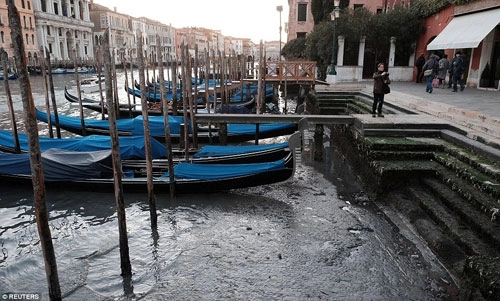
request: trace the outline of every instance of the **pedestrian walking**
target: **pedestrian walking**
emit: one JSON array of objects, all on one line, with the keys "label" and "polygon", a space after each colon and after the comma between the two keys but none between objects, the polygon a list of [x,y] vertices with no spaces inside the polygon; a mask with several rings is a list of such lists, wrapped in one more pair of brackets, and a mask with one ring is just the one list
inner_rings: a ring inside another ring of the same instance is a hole
[{"label": "pedestrian walking", "polygon": [[389,77],[389,73],[384,71],[385,66],[382,62],[377,65],[377,71],[373,75],[374,82],[373,85],[373,92],[374,96],[372,110],[372,117],[384,117],[382,110],[384,99],[385,94],[389,93],[390,89],[389,88],[390,81]]},{"label": "pedestrian walking", "polygon": [[418,59],[416,61],[415,65],[417,69],[416,83],[421,83],[422,81],[423,73],[423,69],[422,69],[426,61],[425,58],[424,53],[422,53]]},{"label": "pedestrian walking", "polygon": [[439,81],[439,85],[443,90],[446,82],[446,76],[448,72],[449,66],[450,64],[447,58],[448,57],[445,53],[443,56],[444,57],[440,59],[438,63],[439,67],[439,71],[438,72],[437,77]]},{"label": "pedestrian walking", "polygon": [[449,67],[453,88],[452,92],[457,92],[458,86],[459,84],[460,86],[460,91],[463,91],[465,87],[462,78],[464,67],[464,61],[459,50],[455,54],[455,56],[451,62]]},{"label": "pedestrian walking", "polygon": [[437,76],[439,70],[438,61],[439,57],[437,55],[433,54],[432,54],[428,60],[425,63],[423,67],[423,71],[424,75],[426,78],[427,85],[426,86],[426,92],[431,93],[433,92],[432,80]]}]

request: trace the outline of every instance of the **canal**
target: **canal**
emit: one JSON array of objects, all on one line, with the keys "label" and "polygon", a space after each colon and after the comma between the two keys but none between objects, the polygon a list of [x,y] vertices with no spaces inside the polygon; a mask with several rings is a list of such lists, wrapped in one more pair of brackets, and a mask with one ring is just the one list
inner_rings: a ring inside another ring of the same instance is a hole
[{"label": "canal", "polygon": [[[61,287],[66,300],[319,300],[458,300],[453,279],[421,239],[405,226],[396,214],[378,206],[363,190],[357,176],[352,173],[346,161],[325,141],[323,162],[313,162],[310,148],[307,144],[292,180],[271,185],[220,193],[178,195],[173,201],[166,195],[156,195],[159,214],[157,233],[150,230],[147,195],[125,193],[126,209],[133,274],[131,281],[124,281],[120,274],[118,229],[113,193],[73,193],[69,191],[48,191],[47,202],[50,209],[50,222],[56,253]],[[34,214],[32,189],[0,186],[0,293],[36,293],[48,300],[44,267]],[[68,103],[63,96],[64,85],[74,86],[74,77],[70,75],[54,76],[59,112],[78,115],[77,107]],[[37,105],[43,107],[45,103],[44,85],[40,77],[32,77],[33,94]],[[0,129],[10,129],[3,85],[0,89]],[[16,111],[22,110],[19,94],[14,80],[11,85]]]}]

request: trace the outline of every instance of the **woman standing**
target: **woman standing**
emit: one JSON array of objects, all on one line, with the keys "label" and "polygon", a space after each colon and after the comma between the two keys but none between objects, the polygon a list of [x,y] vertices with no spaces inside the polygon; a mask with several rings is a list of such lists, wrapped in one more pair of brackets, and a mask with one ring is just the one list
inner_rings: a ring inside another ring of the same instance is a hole
[{"label": "woman standing", "polygon": [[[439,70],[438,64],[438,60],[439,58],[437,55],[433,54],[430,57],[423,66],[424,76],[426,76],[426,81],[427,83],[426,88],[426,92],[431,93],[433,92],[432,81],[436,77]],[[430,72],[426,75],[426,71]]]},{"label": "woman standing", "polygon": [[438,61],[439,70],[437,76],[437,77],[439,80],[439,86],[444,89],[446,76],[447,75],[449,67],[449,62],[447,58],[448,57],[445,53],[442,58]]},{"label": "woman standing", "polygon": [[377,66],[377,72],[374,73],[373,78],[374,79],[373,90],[374,97],[373,102],[372,113],[372,117],[385,117],[382,113],[382,108],[384,100],[384,95],[389,92],[386,91],[385,86],[390,84],[389,73],[384,71],[384,64],[380,62]]}]

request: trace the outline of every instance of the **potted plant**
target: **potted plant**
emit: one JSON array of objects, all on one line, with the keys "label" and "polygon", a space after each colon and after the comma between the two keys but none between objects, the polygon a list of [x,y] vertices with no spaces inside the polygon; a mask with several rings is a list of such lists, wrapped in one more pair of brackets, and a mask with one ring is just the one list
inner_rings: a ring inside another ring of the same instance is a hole
[{"label": "potted plant", "polygon": [[480,79],[479,86],[482,87],[489,87],[490,85],[490,73],[491,73],[490,69],[489,62],[487,62],[481,74]]}]

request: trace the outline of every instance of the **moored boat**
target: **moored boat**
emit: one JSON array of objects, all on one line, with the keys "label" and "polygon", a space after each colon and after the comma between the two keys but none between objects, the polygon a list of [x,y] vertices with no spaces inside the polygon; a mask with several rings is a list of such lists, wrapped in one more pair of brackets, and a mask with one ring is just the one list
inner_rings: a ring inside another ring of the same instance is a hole
[{"label": "moored boat", "polygon": [[[254,140],[256,136],[258,127],[258,135],[260,139],[289,135],[297,130],[297,125],[292,123],[275,123],[259,124],[259,126],[252,124],[230,124],[227,124],[227,143],[237,143],[245,141]],[[63,129],[78,135],[89,135],[94,134],[105,135],[109,135],[109,122],[106,120],[84,119],[85,129],[82,129],[82,122],[81,118],[58,114],[59,126]],[[141,115],[134,118],[122,119],[115,120],[118,134],[124,136],[139,136],[144,135],[143,117]],[[178,143],[181,138],[181,129],[182,125],[187,124],[187,129],[191,136],[193,132],[192,127],[189,121],[185,122],[183,116],[175,116],[169,115],[168,118],[170,130],[170,135],[172,143]],[[151,136],[161,141],[165,141],[165,129],[163,116],[149,116],[149,126]],[[197,126],[197,138],[199,143],[217,143],[219,139],[218,131],[215,129],[209,130],[204,127]],[[48,114],[37,109],[36,114],[38,120],[44,122],[48,122]],[[55,124],[55,116],[51,115],[52,124]]]},{"label": "moored boat", "polygon": [[[173,170],[175,191],[181,193],[203,193],[272,184],[287,180],[293,176],[295,169],[295,152],[290,152],[286,156],[275,161],[254,163],[228,164],[200,164],[184,162],[176,165]],[[114,183],[111,154],[110,150],[87,152],[78,152],[55,149],[50,149],[42,153],[41,157],[46,187],[62,190],[109,191],[114,190]],[[11,185],[15,184],[31,186],[31,168],[29,154],[14,154],[0,153],[0,185]],[[123,191],[147,191],[147,178],[133,169],[123,170],[125,176],[122,180]],[[153,178],[154,189],[158,192],[169,191],[171,183],[168,172]],[[301,139],[294,139],[293,150],[297,148],[296,143]]]}]

